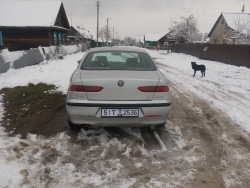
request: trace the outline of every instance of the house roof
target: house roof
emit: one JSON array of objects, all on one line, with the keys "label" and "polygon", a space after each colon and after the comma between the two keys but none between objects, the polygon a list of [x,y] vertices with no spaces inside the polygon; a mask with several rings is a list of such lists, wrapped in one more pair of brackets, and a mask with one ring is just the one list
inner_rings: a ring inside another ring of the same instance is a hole
[{"label": "house roof", "polygon": [[210,37],[215,28],[222,16],[225,20],[225,21],[228,25],[228,26],[234,30],[236,30],[236,26],[235,22],[238,21],[240,21],[240,23],[246,23],[250,22],[250,14],[248,13],[224,13],[222,12],[208,35],[208,37]]},{"label": "house roof", "polygon": [[0,26],[19,27],[45,27],[54,26],[58,14],[62,3],[61,1],[1,1],[0,4]]},{"label": "house roof", "polygon": [[250,14],[246,13],[222,13],[223,16],[229,27],[235,30],[236,30],[236,23],[234,22],[239,21],[241,22],[239,23],[245,24],[249,22],[250,22]]},{"label": "house roof", "polygon": [[91,34],[87,31],[83,29],[77,28],[74,27],[75,30],[83,36],[85,37],[83,38],[91,39],[91,35],[90,37]]},{"label": "house roof", "polygon": [[147,33],[143,36],[145,37],[145,41],[157,41],[161,39],[163,37],[171,31],[163,31],[162,33],[158,34],[149,34]]}]

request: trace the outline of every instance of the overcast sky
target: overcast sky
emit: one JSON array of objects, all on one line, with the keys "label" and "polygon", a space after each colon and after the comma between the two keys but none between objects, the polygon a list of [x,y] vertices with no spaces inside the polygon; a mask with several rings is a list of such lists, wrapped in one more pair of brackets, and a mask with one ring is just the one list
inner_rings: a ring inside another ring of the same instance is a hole
[{"label": "overcast sky", "polygon": [[[99,28],[101,28],[107,24],[107,18],[109,18],[109,26],[113,29],[114,28],[116,38],[116,31],[121,39],[127,36],[135,38],[142,36],[146,33],[161,33],[171,28],[171,20],[179,22],[182,16],[187,17],[192,14],[197,18],[198,28],[201,33],[209,33],[212,27],[222,12],[241,12],[244,3],[245,5],[245,13],[250,13],[250,0],[100,0],[99,23]],[[93,33],[96,33],[97,23],[97,8],[96,6],[97,0],[62,0],[69,20],[70,25],[76,26],[80,26]]]}]

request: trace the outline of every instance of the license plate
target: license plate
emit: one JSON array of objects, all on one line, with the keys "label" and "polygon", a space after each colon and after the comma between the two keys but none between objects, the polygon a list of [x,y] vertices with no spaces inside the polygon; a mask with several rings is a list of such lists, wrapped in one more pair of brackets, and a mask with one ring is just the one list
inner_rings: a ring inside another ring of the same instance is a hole
[{"label": "license plate", "polygon": [[104,117],[138,117],[139,113],[139,110],[137,109],[102,109],[101,112],[101,116]]}]

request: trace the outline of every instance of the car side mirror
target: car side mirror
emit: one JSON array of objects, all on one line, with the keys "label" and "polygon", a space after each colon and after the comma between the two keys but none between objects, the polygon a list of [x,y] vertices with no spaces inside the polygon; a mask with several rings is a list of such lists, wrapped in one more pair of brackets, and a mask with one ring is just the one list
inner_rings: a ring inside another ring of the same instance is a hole
[{"label": "car side mirror", "polygon": [[80,64],[81,60],[78,60],[77,63]]}]

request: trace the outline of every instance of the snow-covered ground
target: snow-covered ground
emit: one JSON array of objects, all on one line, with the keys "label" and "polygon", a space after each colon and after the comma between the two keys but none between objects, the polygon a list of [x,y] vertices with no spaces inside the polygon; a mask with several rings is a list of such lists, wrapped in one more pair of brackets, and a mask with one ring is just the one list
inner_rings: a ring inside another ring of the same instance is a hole
[{"label": "snow-covered ground", "polygon": [[[18,137],[9,137],[0,124],[0,187],[43,187],[82,187],[82,182],[86,182],[94,186],[109,187],[109,181],[115,187],[128,187],[137,181],[132,177],[114,179],[114,177],[119,177],[119,169],[123,167],[120,162],[120,158],[112,159],[107,158],[110,152],[116,152],[128,158],[128,164],[131,164],[132,159],[137,157],[128,156],[132,146],[126,146],[116,139],[109,140],[108,136],[105,132],[100,136],[94,138],[90,138],[82,131],[78,136],[78,141],[88,143],[89,140],[94,139],[96,144],[84,151],[85,145],[81,146],[69,144],[70,137],[66,133],[61,133],[51,139],[30,134],[26,141]],[[162,51],[157,52],[148,50],[152,57],[159,63],[159,67],[171,83],[178,84],[181,93],[189,92],[199,96],[210,103],[213,107],[226,113],[235,123],[250,133],[250,69],[243,67],[238,67],[217,62],[202,60],[188,55],[172,53],[168,54],[162,54]],[[36,84],[40,82],[57,85],[59,91],[66,93],[70,77],[72,73],[77,67],[77,61],[80,60],[84,53],[80,53],[67,56],[62,60],[46,61],[38,65],[31,66],[15,70],[11,69],[7,72],[0,75],[0,89],[7,87],[24,86],[30,83]],[[171,178],[174,183],[168,184],[162,184],[163,180],[169,178],[164,173],[157,179],[152,178],[147,185],[153,187],[182,187],[180,182],[184,182],[192,178],[196,170],[194,169],[185,174],[185,172],[177,173]],[[160,158],[156,159],[153,156],[157,153],[149,153],[141,147],[139,149],[142,155],[143,160],[133,161],[136,169],[143,168],[144,161],[148,158],[155,164],[160,166],[164,163]],[[195,61],[206,66],[206,77],[201,78],[201,73],[197,72],[194,78],[190,61]],[[104,159],[106,164],[96,163],[88,164],[88,158],[83,158],[87,153],[90,158],[98,149],[102,148],[102,152],[99,157]],[[70,159],[79,161],[79,165],[86,165],[81,172],[77,171],[75,165],[70,163]],[[94,168],[99,172],[103,170],[106,172],[106,177],[100,176],[99,173],[90,173],[90,168]],[[201,159],[197,157],[184,161],[191,164]],[[176,128],[172,127],[175,135],[181,135],[180,131]],[[0,120],[4,110],[0,102]],[[70,156],[69,151],[74,151],[76,155]],[[183,160],[181,155],[180,158],[173,159],[172,163],[179,159]],[[66,161],[64,156],[68,156],[68,161]],[[100,169],[100,167],[106,167],[106,169]],[[53,173],[53,178],[49,175]],[[50,149],[51,144],[54,148]],[[78,155],[80,158],[76,159]]]},{"label": "snow-covered ground", "polygon": [[[182,86],[182,92],[185,93],[185,91],[190,91],[195,94],[207,101],[211,103],[211,105],[223,111],[229,115],[235,123],[243,127],[250,132],[250,69],[243,67],[239,67],[218,62],[203,60],[197,58],[189,55],[172,53],[167,55],[161,55],[161,51],[158,52],[154,51],[148,51],[151,55],[156,61],[168,66],[172,73],[173,74],[164,74],[169,80],[179,84]],[[191,67],[192,60],[198,64],[204,64],[206,67],[206,77],[201,77],[201,73],[197,71],[195,77],[192,77],[193,73],[194,73]]]}]

